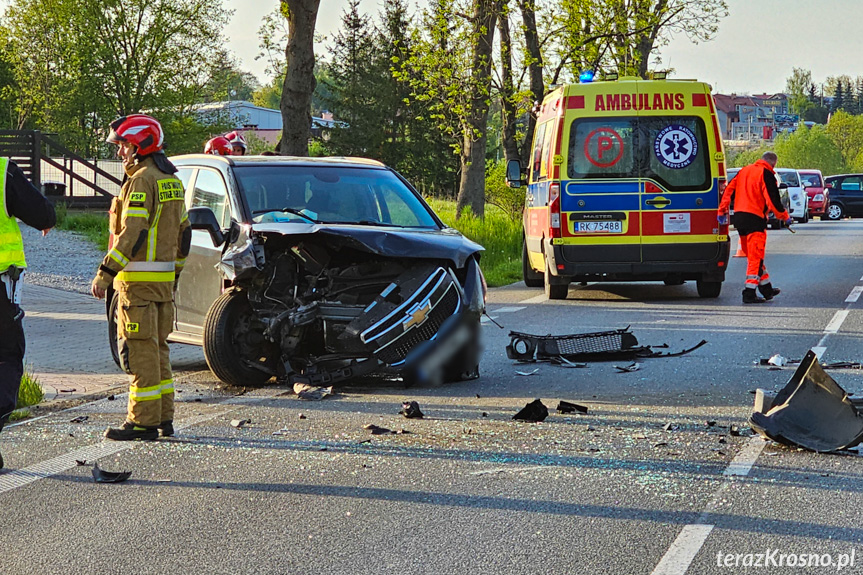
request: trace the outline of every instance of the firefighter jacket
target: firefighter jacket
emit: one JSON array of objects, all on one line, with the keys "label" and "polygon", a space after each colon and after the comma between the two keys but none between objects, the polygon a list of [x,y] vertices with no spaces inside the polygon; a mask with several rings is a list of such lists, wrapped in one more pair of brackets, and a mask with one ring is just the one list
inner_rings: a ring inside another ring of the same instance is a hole
[{"label": "firefighter jacket", "polygon": [[737,230],[745,233],[752,227],[751,231],[764,230],[766,226],[767,213],[772,210],[776,217],[782,221],[787,220],[790,216],[783,206],[773,167],[762,158],[754,163],[741,169],[735,178],[726,187],[718,212],[721,216],[727,214],[731,206],[734,212],[734,223]]},{"label": "firefighter jacket", "polygon": [[191,240],[191,232],[185,207],[183,186],[179,179],[160,170],[151,156],[146,156],[126,171],[128,178],[117,197],[113,200],[110,212],[109,228],[113,238],[112,246],[99,268],[95,281],[104,289],[113,282],[115,290],[127,293],[130,298],[160,302],[171,301],[175,281],[185,262]]}]

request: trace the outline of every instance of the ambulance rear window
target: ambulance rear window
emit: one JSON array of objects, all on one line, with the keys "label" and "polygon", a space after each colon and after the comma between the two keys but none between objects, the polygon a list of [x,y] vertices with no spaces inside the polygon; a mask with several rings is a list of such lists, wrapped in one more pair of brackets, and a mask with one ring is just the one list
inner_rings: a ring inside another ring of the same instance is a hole
[{"label": "ambulance rear window", "polygon": [[569,177],[575,179],[620,178],[646,178],[653,179],[670,191],[710,188],[711,183],[709,159],[712,153],[709,149],[703,119],[696,117],[672,116],[651,117],[634,118],[582,118],[574,121],[570,130],[567,171]]}]

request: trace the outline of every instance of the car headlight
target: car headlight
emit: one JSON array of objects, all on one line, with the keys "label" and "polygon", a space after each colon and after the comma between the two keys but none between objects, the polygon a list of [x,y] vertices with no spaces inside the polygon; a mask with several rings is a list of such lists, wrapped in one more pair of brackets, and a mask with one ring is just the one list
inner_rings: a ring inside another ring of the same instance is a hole
[{"label": "car headlight", "polygon": [[823,202],[824,200],[824,195],[820,193],[818,193],[813,196],[813,201],[819,202]]}]

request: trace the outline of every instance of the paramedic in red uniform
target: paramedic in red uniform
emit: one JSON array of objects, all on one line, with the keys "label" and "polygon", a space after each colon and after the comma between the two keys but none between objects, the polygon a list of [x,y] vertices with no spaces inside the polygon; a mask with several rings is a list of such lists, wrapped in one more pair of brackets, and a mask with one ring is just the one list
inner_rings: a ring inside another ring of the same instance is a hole
[{"label": "paramedic in red uniform", "polygon": [[[741,169],[735,178],[726,187],[718,212],[720,222],[726,222],[730,207],[734,211],[731,222],[738,231],[740,244],[747,256],[747,271],[742,300],[744,304],[753,303],[764,303],[780,293],[779,289],[773,287],[764,261],[766,240],[767,216],[768,211],[773,211],[777,218],[790,225],[792,220],[782,204],[774,170],[777,162],[777,155],[773,152],[768,151],[756,162]],[[763,297],[758,296],[756,289],[760,292]]]}]

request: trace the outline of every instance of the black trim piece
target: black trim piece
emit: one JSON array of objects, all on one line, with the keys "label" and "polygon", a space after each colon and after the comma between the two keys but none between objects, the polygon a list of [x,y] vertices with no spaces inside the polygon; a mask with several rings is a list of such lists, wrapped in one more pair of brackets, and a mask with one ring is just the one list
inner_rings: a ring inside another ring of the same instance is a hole
[{"label": "black trim piece", "polygon": [[116,276],[118,272],[116,272],[103,264],[99,266],[99,270],[112,277],[112,278]]}]

